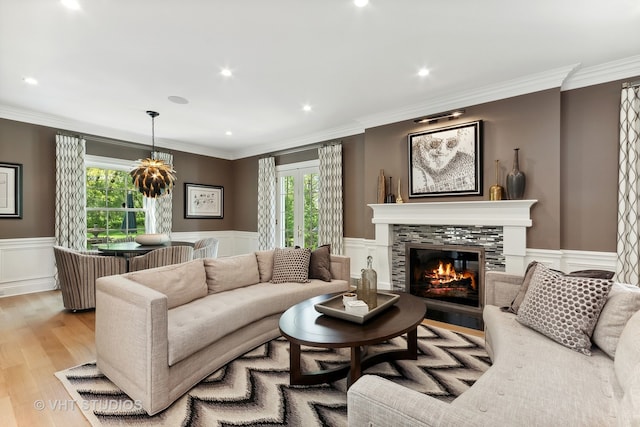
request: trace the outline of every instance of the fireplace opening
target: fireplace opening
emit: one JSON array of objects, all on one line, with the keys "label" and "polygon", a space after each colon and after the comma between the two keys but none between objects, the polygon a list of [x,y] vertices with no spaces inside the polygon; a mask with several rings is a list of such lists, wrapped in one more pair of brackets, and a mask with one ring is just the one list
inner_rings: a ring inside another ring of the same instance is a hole
[{"label": "fireplace opening", "polygon": [[405,244],[406,253],[405,280],[406,291],[425,300],[427,307],[433,311],[447,313],[466,314],[476,318],[481,318],[483,296],[483,282],[485,261],[484,248],[471,246],[415,244]]}]

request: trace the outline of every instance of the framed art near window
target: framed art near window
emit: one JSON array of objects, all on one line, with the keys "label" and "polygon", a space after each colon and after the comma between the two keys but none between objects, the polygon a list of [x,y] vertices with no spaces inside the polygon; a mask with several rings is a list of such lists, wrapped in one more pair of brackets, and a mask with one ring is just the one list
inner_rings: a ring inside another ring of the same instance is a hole
[{"label": "framed art near window", "polygon": [[408,136],[409,170],[409,197],[447,196],[470,195],[482,195],[481,121],[469,123],[410,134]]},{"label": "framed art near window", "polygon": [[223,219],[223,207],[224,199],[222,186],[207,185],[199,184],[185,183],[185,218],[208,218]]},{"label": "framed art near window", "polygon": [[22,164],[0,163],[0,218],[22,218]]}]

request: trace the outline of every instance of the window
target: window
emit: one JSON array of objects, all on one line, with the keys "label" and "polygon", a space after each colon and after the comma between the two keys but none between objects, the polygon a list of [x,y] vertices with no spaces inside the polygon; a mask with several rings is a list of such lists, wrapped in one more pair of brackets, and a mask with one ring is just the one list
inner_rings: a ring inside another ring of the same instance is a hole
[{"label": "window", "polygon": [[143,205],[143,196],[134,188],[129,172],[133,166],[133,161],[106,158],[93,156],[86,156],[86,210],[88,230],[87,239],[87,247],[97,244],[124,240],[129,236],[134,236],[145,231],[146,210]]},{"label": "window", "polygon": [[276,245],[283,247],[301,246],[315,249],[318,244],[318,201],[319,179],[319,161],[311,161],[279,166],[277,168],[278,175],[277,224]]}]

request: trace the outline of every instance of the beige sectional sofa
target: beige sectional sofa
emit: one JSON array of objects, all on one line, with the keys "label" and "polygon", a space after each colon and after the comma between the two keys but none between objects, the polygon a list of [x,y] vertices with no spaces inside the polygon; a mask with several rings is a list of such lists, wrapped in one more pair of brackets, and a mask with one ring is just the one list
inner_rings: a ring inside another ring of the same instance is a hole
[{"label": "beige sectional sofa", "polygon": [[271,284],[274,265],[274,250],[229,257],[199,259],[186,263],[102,278],[97,281],[96,304],[96,340],[97,366],[104,374],[134,400],[138,400],[146,411],[151,415],[162,411],[197,383],[231,360],[279,335],[278,322],[280,315],[292,305],[317,295],[348,290],[349,285],[350,263],[349,257],[330,255],[330,278],[312,279],[307,283],[288,282]]},{"label": "beige sectional sofa", "polygon": [[348,412],[349,426],[524,426],[640,426],[640,310],[640,291],[637,287],[614,283],[596,323],[590,356],[566,347],[518,321],[517,315],[499,308],[510,305],[519,292],[523,278],[502,273],[486,273],[485,290],[486,303],[483,315],[485,323],[486,347],[493,363],[472,387],[449,404],[372,375],[362,377],[348,390]]}]

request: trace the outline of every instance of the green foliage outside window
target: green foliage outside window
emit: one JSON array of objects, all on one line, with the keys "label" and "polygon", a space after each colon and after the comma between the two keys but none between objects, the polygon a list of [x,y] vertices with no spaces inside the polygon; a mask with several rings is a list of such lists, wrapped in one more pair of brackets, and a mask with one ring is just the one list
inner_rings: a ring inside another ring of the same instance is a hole
[{"label": "green foliage outside window", "polygon": [[[313,249],[317,248],[318,244],[318,210],[319,178],[318,174],[305,174],[303,178],[303,229],[304,235],[303,246]],[[295,211],[294,201],[295,197],[294,188],[294,176],[283,176],[284,208],[284,219],[285,221],[283,246],[292,247],[295,243],[295,228],[294,223]]]},{"label": "green foliage outside window", "polygon": [[145,213],[143,209],[143,199],[142,194],[136,191],[128,172],[90,167],[86,169],[86,188],[87,224],[89,228],[88,239],[88,244],[117,240],[130,235],[135,235],[139,233],[144,233],[145,225]]}]

